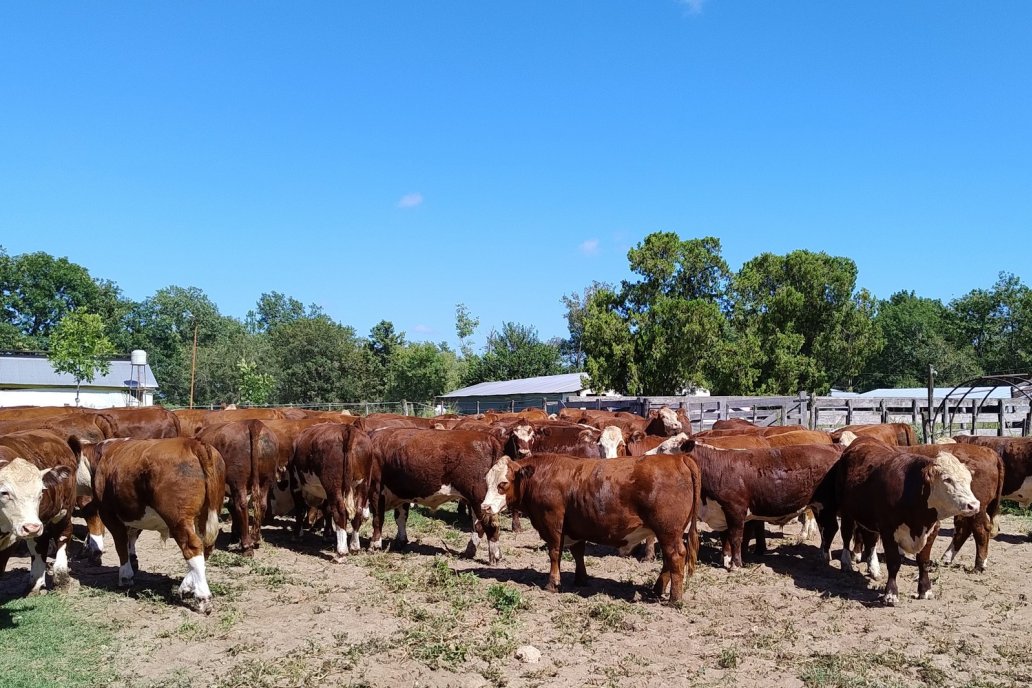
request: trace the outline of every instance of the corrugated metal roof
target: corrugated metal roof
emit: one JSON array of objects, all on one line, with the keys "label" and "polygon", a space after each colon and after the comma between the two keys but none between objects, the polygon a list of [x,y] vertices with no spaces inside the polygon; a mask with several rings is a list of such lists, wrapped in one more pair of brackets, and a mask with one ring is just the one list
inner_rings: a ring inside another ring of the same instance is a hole
[{"label": "corrugated metal roof", "polygon": [[499,396],[525,394],[550,394],[575,393],[582,390],[587,386],[581,380],[583,373],[570,373],[557,375],[535,377],[504,381],[485,382],[452,391],[441,397],[446,398],[486,396]]},{"label": "corrugated metal roof", "polygon": [[[74,376],[56,373],[47,358],[39,356],[2,355],[0,359],[0,387],[21,386],[75,387]],[[81,388],[116,388],[135,387],[138,371],[132,367],[129,360],[112,360],[108,374],[97,376],[91,383],[83,382]],[[139,379],[140,387],[146,389],[158,389],[158,384],[148,363]]]},{"label": "corrugated metal roof", "polygon": [[[927,399],[928,390],[926,386],[917,388],[877,389],[862,393],[860,397],[912,398],[921,399]],[[984,398],[988,392],[990,398],[994,399],[1001,398],[1011,398],[1012,390],[1009,384],[995,388],[989,387],[979,387],[971,388],[968,397]],[[934,398],[943,399],[954,391],[954,387],[939,387],[933,389]],[[968,388],[959,388],[952,396],[958,398],[968,392]]]}]

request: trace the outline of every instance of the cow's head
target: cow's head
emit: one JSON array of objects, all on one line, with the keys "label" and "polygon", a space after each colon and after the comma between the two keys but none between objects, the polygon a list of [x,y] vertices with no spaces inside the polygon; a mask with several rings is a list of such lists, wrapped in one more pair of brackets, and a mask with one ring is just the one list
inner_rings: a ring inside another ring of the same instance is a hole
[{"label": "cow's head", "polygon": [[684,426],[673,409],[667,407],[663,407],[655,411],[650,412],[650,416],[658,419],[662,426],[664,432],[663,434],[667,436],[673,436],[684,431]]},{"label": "cow's head", "polygon": [[513,428],[510,435],[510,440],[512,444],[512,451],[516,457],[524,457],[529,455],[532,450],[532,443],[536,434],[533,425],[524,420],[520,420]]},{"label": "cow's head", "polygon": [[848,447],[855,441],[858,439],[858,436],[851,431],[846,430],[842,432],[839,436],[838,443],[844,447]]},{"label": "cow's head", "polygon": [[486,476],[487,491],[481,507],[485,514],[498,514],[510,505],[518,504],[523,491],[523,482],[534,474],[534,466],[522,466],[518,463],[513,461],[507,456],[502,456],[489,470]]},{"label": "cow's head", "polygon": [[928,507],[936,510],[939,519],[957,515],[970,516],[978,512],[980,508],[979,500],[971,492],[971,472],[953,454],[945,451],[939,453],[924,472],[929,486]]},{"label": "cow's head", "polygon": [[696,441],[685,433],[678,433],[664,441],[652,450],[645,452],[646,455],[670,454],[685,453],[691,452],[696,447]]},{"label": "cow's head", "polygon": [[610,459],[618,457],[620,454],[619,446],[624,445],[626,447],[622,430],[616,426],[606,426],[602,431],[598,441],[602,451],[602,458]]},{"label": "cow's head", "polygon": [[13,534],[18,539],[34,537],[41,533],[43,527],[39,515],[39,506],[43,491],[47,487],[54,487],[70,476],[72,471],[69,467],[61,466],[43,470],[22,458],[15,458],[9,461],[0,461],[0,532]]}]

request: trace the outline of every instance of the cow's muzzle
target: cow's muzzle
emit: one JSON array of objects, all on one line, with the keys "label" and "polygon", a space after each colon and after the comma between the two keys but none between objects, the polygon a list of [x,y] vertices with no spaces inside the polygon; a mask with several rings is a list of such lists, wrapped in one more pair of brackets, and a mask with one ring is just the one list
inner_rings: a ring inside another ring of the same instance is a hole
[{"label": "cow's muzzle", "polygon": [[34,537],[40,534],[43,528],[42,523],[38,522],[27,522],[20,525],[17,529],[17,535],[20,537]]}]

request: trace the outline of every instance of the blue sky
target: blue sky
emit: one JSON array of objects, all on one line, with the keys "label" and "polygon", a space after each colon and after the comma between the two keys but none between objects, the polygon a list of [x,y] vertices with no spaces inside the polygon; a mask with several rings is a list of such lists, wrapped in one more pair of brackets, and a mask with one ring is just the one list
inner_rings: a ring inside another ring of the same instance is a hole
[{"label": "blue sky", "polygon": [[0,6],[0,243],[12,254],[38,250],[69,257],[141,300],[167,284],[201,287],[228,315],[243,316],[262,292],[277,290],[322,307],[363,334],[379,319],[390,319],[413,339],[454,340],[454,305],[464,301],[482,321],[477,340],[507,319],[536,325],[544,338],[566,334],[560,297],[596,279],[615,282],[627,276],[626,250],[654,230],[719,237],[732,268],[764,251],[819,250],[855,259],[861,284],[883,298],[902,288],[946,300],[992,283],[1003,270],[1032,283],[1027,252],[1032,225],[1032,2],[863,3],[642,0],[636,2],[406,3],[7,3]]}]

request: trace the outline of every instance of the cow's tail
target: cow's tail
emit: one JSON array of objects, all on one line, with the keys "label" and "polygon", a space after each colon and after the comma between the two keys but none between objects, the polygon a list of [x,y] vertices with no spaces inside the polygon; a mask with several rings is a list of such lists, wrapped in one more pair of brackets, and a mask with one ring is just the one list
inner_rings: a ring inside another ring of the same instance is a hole
[{"label": "cow's tail", "polygon": [[682,460],[692,476],[693,501],[690,522],[688,530],[687,556],[685,566],[685,572],[687,576],[692,576],[695,571],[698,559],[698,553],[700,545],[700,539],[698,527],[698,521],[701,516],[701,472],[696,463],[688,454],[682,455]]},{"label": "cow's tail", "polygon": [[905,442],[905,446],[917,446],[918,444],[914,428],[908,423],[903,424],[903,433]]},{"label": "cow's tail", "polygon": [[201,446],[198,457],[205,480],[205,498],[201,512],[197,518],[197,526],[198,532],[206,548],[213,547],[219,532],[219,515],[225,496],[225,463],[220,453],[214,447],[198,442]]}]

